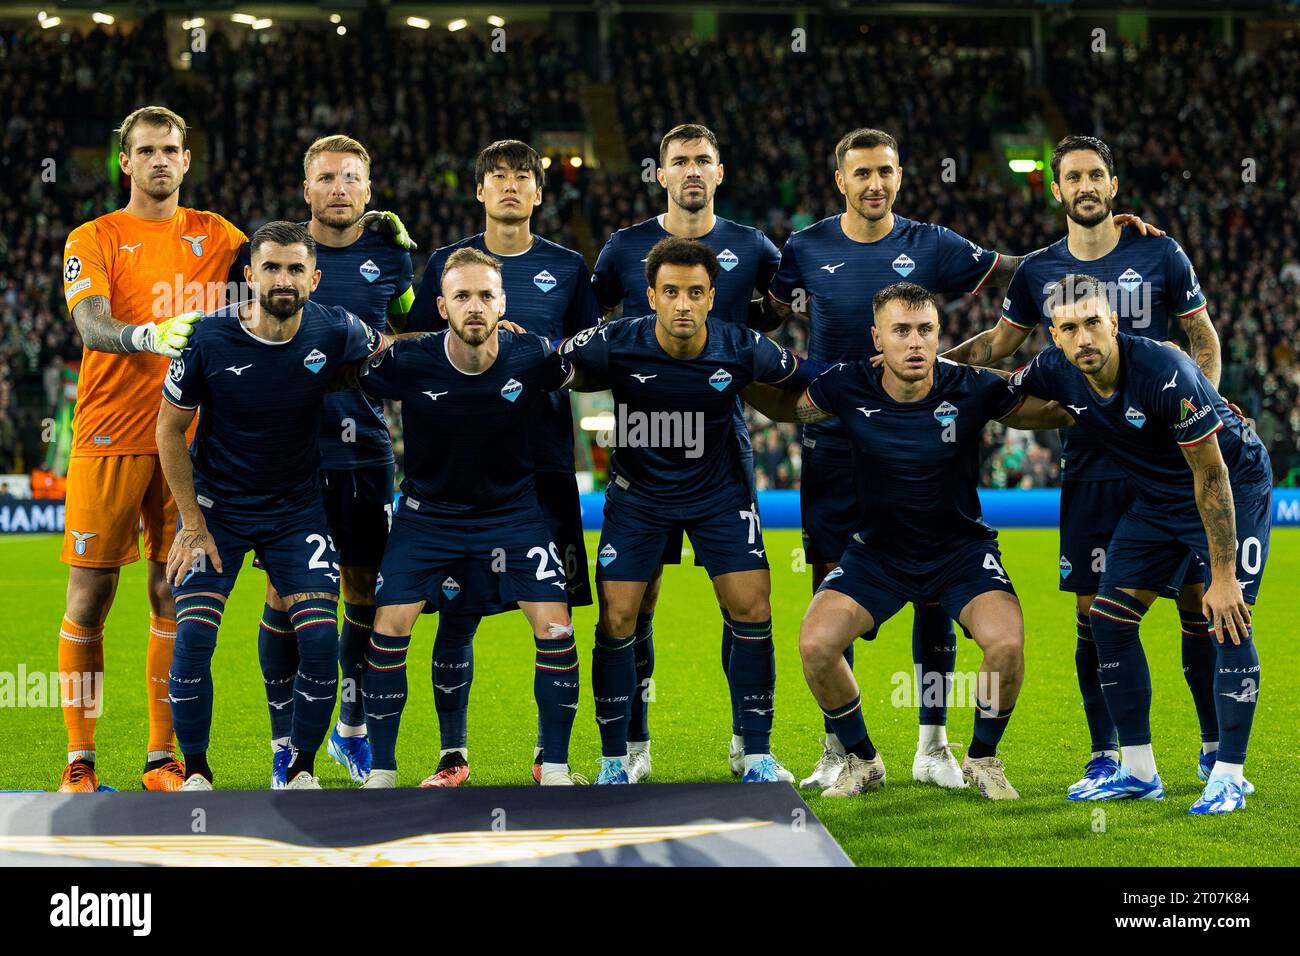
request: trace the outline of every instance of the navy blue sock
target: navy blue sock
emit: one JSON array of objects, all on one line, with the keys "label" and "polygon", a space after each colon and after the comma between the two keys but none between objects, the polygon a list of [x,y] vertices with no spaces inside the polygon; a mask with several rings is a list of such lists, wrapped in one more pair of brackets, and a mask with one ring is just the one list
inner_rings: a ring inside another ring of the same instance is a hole
[{"label": "navy blue sock", "polygon": [[1179,609],[1183,673],[1193,699],[1203,742],[1215,742],[1219,740],[1219,724],[1215,688],[1216,666],[1218,657],[1217,642],[1210,634],[1210,624],[1200,612],[1190,612]]},{"label": "navy blue sock", "polygon": [[912,643],[914,666],[921,698],[919,709],[919,723],[923,725],[946,726],[947,699],[956,662],[957,646],[955,631],[947,612],[939,605],[916,605],[913,618]]},{"label": "navy blue sock", "polygon": [[632,699],[637,689],[634,647],[634,635],[610,638],[597,627],[595,635],[595,644],[593,650],[592,681],[595,704],[595,715],[599,725],[603,756],[608,757],[621,757],[627,753],[628,728],[631,715]]},{"label": "navy blue sock", "polygon": [[362,694],[365,666],[365,653],[373,626],[376,610],[374,605],[363,605],[344,602],[343,620],[338,648],[338,662],[341,675],[339,717],[339,722],[348,727],[359,727],[365,723],[365,712]]},{"label": "navy blue sock", "polygon": [[369,739],[371,744],[373,769],[396,770],[395,751],[401,716],[407,697],[406,659],[411,638],[409,634],[400,636],[385,634],[374,631],[367,649],[367,669],[363,689]]},{"label": "navy blue sock", "polygon": [[972,758],[979,758],[996,756],[997,747],[1004,733],[1014,706],[999,710],[981,703],[977,696],[974,720],[973,737],[966,754]]},{"label": "navy blue sock", "polygon": [[[850,643],[843,653],[844,659],[848,664],[851,671],[854,665],[854,644]],[[823,722],[824,724],[824,730],[826,734],[834,734],[838,735],[834,727],[830,718],[824,714]]]},{"label": "navy blue sock", "polygon": [[481,619],[477,616],[456,615],[444,612],[439,614],[438,627],[433,647],[432,674],[435,708],[438,716],[441,749],[446,750],[467,747],[467,720],[470,692],[473,679],[473,638]]},{"label": "navy blue sock", "polygon": [[169,693],[174,727],[180,752],[187,757],[194,754],[203,760],[208,749],[212,716],[213,690],[211,663],[225,602],[208,596],[180,596],[175,601],[177,632],[169,674]]},{"label": "navy blue sock", "polygon": [[735,690],[730,678],[730,671],[733,643],[732,621],[727,611],[723,608],[719,608],[723,623],[722,628],[721,657],[724,676],[727,680],[730,696],[732,736],[741,736],[741,726]]},{"label": "navy blue sock", "polygon": [[1099,661],[1100,685],[1121,746],[1137,746],[1151,743],[1150,714],[1152,687],[1147,661],[1139,637],[1140,622],[1147,609],[1136,599],[1115,589],[1097,595],[1090,610],[1090,619]]},{"label": "navy blue sock", "polygon": [[568,763],[570,738],[579,700],[579,662],[572,627],[568,626],[567,633],[544,637],[535,635],[535,668],[534,691],[541,727],[544,758],[547,763]]},{"label": "navy blue sock", "polygon": [[329,731],[338,688],[338,615],[337,600],[333,598],[316,598],[297,602],[290,607],[289,616],[297,636],[299,663],[294,686],[295,703],[290,742],[297,760],[301,754],[313,754],[321,748]]},{"label": "navy blue sock", "polygon": [[654,695],[652,680],[655,662],[653,635],[653,614],[639,613],[637,619],[633,649],[635,661],[635,675],[636,689],[631,702],[631,714],[627,737],[629,741],[645,742],[650,739],[648,724],[648,706]]},{"label": "navy blue sock", "polygon": [[860,694],[841,707],[822,711],[828,726],[828,733],[835,733],[846,751],[867,760],[874,759],[876,751],[867,733],[861,709]]},{"label": "navy blue sock", "polygon": [[1108,711],[1105,696],[1101,688],[1098,657],[1089,615],[1081,612],[1076,608],[1076,644],[1075,657],[1077,678],[1082,698],[1086,722],[1089,730],[1092,752],[1118,751],[1117,731]]},{"label": "navy blue sock", "polygon": [[770,753],[770,740],[774,709],[775,665],[771,618],[761,622],[732,621],[733,643],[728,676],[732,699],[736,704],[746,755]]},{"label": "navy blue sock", "polygon": [[270,717],[272,741],[290,737],[293,715],[293,684],[298,666],[297,638],[287,613],[265,604],[258,632],[258,652]]},{"label": "navy blue sock", "polygon": [[1217,651],[1217,664],[1214,679],[1215,699],[1218,709],[1219,746],[1215,760],[1227,763],[1244,764],[1255,710],[1260,677],[1260,662],[1253,636],[1253,628],[1249,628],[1240,645],[1234,645],[1229,637],[1221,644],[1213,641]]}]

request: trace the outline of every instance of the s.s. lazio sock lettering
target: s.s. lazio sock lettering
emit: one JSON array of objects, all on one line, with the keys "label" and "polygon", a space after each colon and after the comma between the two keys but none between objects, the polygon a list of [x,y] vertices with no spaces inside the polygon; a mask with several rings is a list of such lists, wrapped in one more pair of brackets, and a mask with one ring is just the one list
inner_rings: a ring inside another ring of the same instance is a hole
[{"label": "s.s. lazio sock lettering", "polygon": [[393,635],[372,631],[366,657],[367,669],[363,689],[367,725],[372,752],[372,769],[396,770],[395,750],[401,717],[407,697],[406,659],[410,643],[410,635]]},{"label": "s.s. lazio sock lettering", "polygon": [[442,750],[465,748],[467,744],[467,721],[470,692],[473,680],[473,640],[481,618],[473,615],[458,615],[441,612],[439,618],[432,658],[432,677],[435,707],[439,722],[440,745]]},{"label": "s.s. lazio sock lettering", "polygon": [[1140,601],[1116,589],[1111,589],[1098,594],[1090,608],[1090,621],[1099,659],[1100,685],[1122,746],[1128,747],[1151,744],[1150,715],[1152,688],[1147,661],[1139,637],[1140,622],[1147,609]]}]

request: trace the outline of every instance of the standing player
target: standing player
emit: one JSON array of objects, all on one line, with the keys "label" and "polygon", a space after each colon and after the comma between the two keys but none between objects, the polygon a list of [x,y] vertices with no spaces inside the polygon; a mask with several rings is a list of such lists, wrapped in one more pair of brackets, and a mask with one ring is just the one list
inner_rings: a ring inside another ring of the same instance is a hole
[{"label": "standing player", "polygon": [[795,356],[755,331],[709,316],[720,266],[711,249],[700,241],[673,237],[657,242],[647,257],[646,274],[655,315],[607,324],[566,342],[563,351],[577,368],[608,384],[614,394],[616,423],[597,569],[599,615],[591,674],[603,754],[598,784],[626,784],[638,779],[628,772],[629,724],[637,688],[634,646],[638,611],[671,537],[684,529],[712,580],[734,634],[727,675],[743,738],[743,781],[778,782],[782,775],[770,752],[775,683],[770,600],[770,577],[760,525],[735,432],[735,397],[752,380],[801,388],[811,378]]},{"label": "standing player", "polygon": [[[63,268],[65,299],[84,345],[74,417],[74,443],[68,472],[65,541],[60,559],[70,566],[66,609],[59,633],[58,666],[62,674],[103,676],[103,628],[114,599],[121,567],[140,559],[138,531],[143,526],[150,618],[146,663],[149,733],[142,783],[147,790],[179,790],[184,771],[175,758],[172,723],[166,688],[176,631],[175,611],[164,568],[177,521],[175,505],[160,468],[155,437],[157,392],[166,374],[166,356],[178,356],[198,315],[222,304],[229,271],[245,236],[218,214],[179,207],[179,190],[190,163],[185,120],[170,110],[152,105],[132,112],[121,124],[118,164],[131,183],[127,207],[78,226],[67,239]],[[63,792],[92,792],[98,788],[94,731],[100,704],[94,683],[63,704],[68,760],[58,789]],[[160,282],[173,297],[154,292]],[[177,315],[187,308],[200,310],[193,315]]]},{"label": "standing player", "polygon": [[[157,429],[161,463],[180,510],[180,523],[166,566],[177,608],[177,641],[170,674],[170,699],[185,766],[184,789],[211,790],[213,775],[207,757],[213,698],[211,660],[224,607],[247,551],[254,550],[286,604],[298,646],[287,789],[320,789],[313,772],[315,755],[327,735],[338,683],[337,560],[318,483],[320,417],[326,391],[336,384],[346,365],[372,357],[388,346],[384,336],[345,310],[308,301],[320,279],[312,236],[300,225],[274,221],[259,228],[252,240],[245,276],[255,297],[252,302],[230,306],[207,317],[166,377]],[[199,429],[188,451],[185,433],[199,412]]]},{"label": "standing player", "polygon": [[[1103,280],[1119,318],[1121,331],[1161,341],[1172,337],[1175,320],[1188,335],[1194,360],[1213,386],[1220,377],[1220,345],[1199,283],[1184,250],[1171,237],[1142,235],[1117,224],[1111,210],[1119,184],[1110,150],[1099,138],[1073,135],[1060,142],[1052,154],[1053,192],[1067,215],[1067,236],[1025,257],[1009,285],[1000,323],[946,354],[954,360],[985,366],[1015,352],[1038,324],[1051,328],[1049,291],[1065,273],[1087,272]],[[1115,772],[1119,756],[1115,725],[1105,705],[1089,613],[1108,562],[1108,543],[1120,519],[1134,499],[1135,487],[1088,429],[1064,432],[1060,524],[1060,589],[1076,594],[1076,669],[1093,751],[1082,778],[1069,788],[1070,792],[1089,787]],[[1162,592],[1176,598],[1181,625],[1183,670],[1195,704],[1203,743],[1197,768],[1202,779],[1208,779],[1219,743],[1214,688],[1215,651],[1201,607],[1203,568],[1190,560]]]},{"label": "standing player", "polygon": [[531,626],[536,649],[534,689],[545,754],[540,784],[573,785],[568,768],[568,743],[579,700],[578,659],[567,602],[565,568],[534,484],[535,462],[528,439],[542,407],[550,408],[548,393],[569,383],[570,369],[544,337],[497,329],[506,308],[500,262],[478,249],[461,247],[448,256],[439,279],[444,292],[436,302],[448,330],[402,343],[366,370],[361,383],[369,395],[401,402],[406,452],[402,496],[382,565],[375,628],[369,644],[363,689],[374,762],[364,787],[376,789],[396,786],[396,742],[407,695],[406,658],[414,623],[426,605],[463,607],[470,616],[516,602]]},{"label": "standing player", "polygon": [[[382,403],[348,388],[327,395],[320,423],[321,483],[330,532],[339,554],[338,575],[345,607],[338,654],[341,672],[339,717],[328,741],[328,752],[360,783],[369,771],[370,758],[360,686],[364,671],[365,649],[374,620],[374,587],[392,516],[394,460]],[[407,250],[363,226],[362,216],[371,197],[369,153],[361,143],[342,134],[318,138],[304,154],[304,196],[312,212],[306,227],[315,242],[320,282],[312,294],[312,302],[345,308],[377,332],[400,331],[413,298],[411,257]],[[273,787],[284,787],[293,717],[293,683],[298,664],[297,645],[288,607],[269,582],[257,641],[272,725]]]},{"label": "standing player", "polygon": [[874,630],[907,603],[936,603],[968,632],[984,655],[978,682],[973,738],[962,766],[963,777],[989,799],[1017,799],[996,753],[1023,680],[1023,621],[1020,607],[996,543],[997,532],[983,521],[977,490],[981,439],[985,424],[994,419],[1020,429],[1069,424],[1070,418],[1053,405],[1039,400],[1021,402],[996,373],[936,359],[940,318],[932,295],[918,284],[903,282],[886,287],[874,296],[872,339],[883,360],[881,369],[863,361],[834,366],[799,395],[779,395],[768,389],[750,388],[744,397],[775,420],[815,423],[839,417],[852,449],[854,483],[863,506],[860,523],[837,567],[824,577],[802,623],[799,648],[808,684],[846,753],[838,777],[822,793],[842,798],[881,787],[886,768],[866,732],[858,684],[842,652],[859,636]]},{"label": "standing player", "polygon": [[[722,269],[715,284],[711,318],[768,332],[773,326],[762,308],[762,298],[780,262],[780,253],[763,231],[714,215],[714,196],[725,175],[717,139],[711,130],[699,124],[680,124],[662,137],[656,178],[667,194],[667,212],[614,233],[602,249],[592,277],[596,298],[608,315],[621,307],[623,317],[640,317],[652,312],[644,276],[649,249],[667,236],[699,240],[713,251]],[[637,617],[635,643],[638,689],[633,699],[628,772],[634,782],[648,778],[651,771],[648,702],[654,666],[653,616],[663,576],[659,567],[651,579]],[[736,404],[736,433],[751,490],[751,502],[757,502],[753,482],[753,451],[740,400]],[[734,775],[744,772],[744,752],[737,701],[733,700],[729,762]],[[723,618],[722,657],[724,675],[730,663],[734,628],[719,594],[719,607]],[[679,532],[668,537],[663,563],[680,563],[683,537]],[[793,776],[778,764],[781,779],[793,780]]]},{"label": "standing player", "polygon": [[[901,278],[938,293],[977,293],[988,283],[1009,280],[1017,260],[980,247],[945,227],[906,219],[892,212],[903,175],[895,138],[877,129],[856,129],[845,135],[835,147],[836,185],[845,198],[845,211],[792,234],[783,248],[780,269],[772,280],[766,306],[781,321],[791,316],[799,289],[806,295],[810,334],[809,358],[828,362],[861,361],[877,352],[870,333],[873,296]],[[855,495],[846,425],[841,420],[807,424],[803,431],[803,465],[800,496],[806,561],[812,566],[814,592],[839,561],[852,533],[860,527],[860,504]],[[913,777],[945,787],[963,787],[963,775],[946,743],[946,701],[933,706],[923,697]],[[955,665],[956,638],[948,615],[938,606],[917,605],[913,625],[913,654],[922,688],[937,674],[950,675]],[[824,723],[826,737],[822,757],[801,786],[828,788],[841,772],[843,748],[828,719]],[[854,650],[850,641],[844,651],[851,670]]]},{"label": "standing player", "polygon": [[1148,338],[1121,333],[1106,283],[1092,276],[1070,275],[1048,290],[1055,347],[1046,349],[1011,381],[1022,393],[1057,400],[1074,415],[1078,426],[1115,460],[1137,492],[1109,538],[1106,564],[1089,614],[1100,666],[1106,678],[1099,683],[1122,750],[1122,763],[1107,776],[1069,793],[1071,800],[1162,799],[1164,790],[1153,755],[1150,722],[1152,684],[1139,634],[1139,621],[1173,575],[1186,565],[1188,548],[1210,571],[1202,602],[1217,659],[1212,680],[1219,746],[1202,795],[1190,808],[1192,814],[1221,814],[1242,808],[1250,791],[1242,774],[1261,676],[1251,619],[1269,549],[1272,468],[1266,450],[1250,429],[1230,410],[1201,369],[1183,353]]},{"label": "standing player", "polygon": [[[447,324],[437,307],[444,267],[457,249],[474,248],[498,260],[511,325],[556,343],[600,321],[587,268],[581,254],[531,233],[530,217],[542,201],[546,175],[539,156],[529,145],[517,140],[499,140],[482,149],[475,161],[476,194],[485,209],[485,231],[434,251],[408,320],[412,331],[443,330]],[[570,402],[567,393],[556,390],[537,406],[539,419],[529,436],[537,496],[563,560],[569,608],[592,604],[574,459],[574,437]],[[443,607],[434,644],[432,674],[441,741],[440,764],[422,786],[456,787],[468,779],[467,716],[473,673],[472,640],[482,617]],[[540,782],[542,759],[541,724],[534,753],[533,777]]]}]

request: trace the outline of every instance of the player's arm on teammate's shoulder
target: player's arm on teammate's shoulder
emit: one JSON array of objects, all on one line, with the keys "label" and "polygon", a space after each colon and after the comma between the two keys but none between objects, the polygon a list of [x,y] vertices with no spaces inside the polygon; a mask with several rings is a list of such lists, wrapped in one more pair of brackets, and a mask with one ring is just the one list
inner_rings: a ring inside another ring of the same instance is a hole
[{"label": "player's arm on teammate's shoulder", "polygon": [[979,366],[987,366],[1015,353],[1029,336],[1032,330],[1021,327],[1004,318],[992,328],[986,329],[942,354],[941,356],[957,363]]},{"label": "player's arm on teammate's shoulder", "polygon": [[1156,237],[1165,236],[1166,231],[1147,223],[1134,213],[1115,213],[1114,218],[1115,224],[1121,227],[1131,226],[1137,231],[1139,235]]},{"label": "player's arm on teammate's shoulder", "polygon": [[186,433],[196,414],[196,409],[180,407],[165,398],[161,401],[155,435],[162,470],[179,512],[181,526],[174,539],[167,561],[167,581],[179,585],[201,554],[219,573],[223,570],[219,553],[206,525],[193,483],[193,474]]},{"label": "player's arm on teammate's shoulder", "polygon": [[1073,417],[1055,401],[1026,395],[1013,411],[998,420],[1003,424],[1013,429],[1033,431],[1071,427],[1075,424]]},{"label": "player's arm on teammate's shoulder", "polygon": [[749,405],[772,421],[785,422],[795,422],[807,424],[826,421],[835,416],[818,407],[809,396],[807,389],[798,392],[789,391],[755,382],[742,390],[741,397]]},{"label": "player's arm on teammate's shoulder", "polygon": [[1203,601],[1203,613],[1212,624],[1216,638],[1222,643],[1226,634],[1237,645],[1246,634],[1251,618],[1251,612],[1236,577],[1236,554],[1237,546],[1234,503],[1228,468],[1223,460],[1216,434],[1212,433],[1197,443],[1179,446],[1193,473],[1196,503],[1205,529],[1211,565],[1211,585],[1206,589]]}]

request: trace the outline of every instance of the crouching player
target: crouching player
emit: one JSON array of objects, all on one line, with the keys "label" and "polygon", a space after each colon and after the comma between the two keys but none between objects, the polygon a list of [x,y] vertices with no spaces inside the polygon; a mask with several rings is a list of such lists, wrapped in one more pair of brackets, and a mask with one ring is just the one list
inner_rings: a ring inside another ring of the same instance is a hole
[{"label": "crouching player", "polygon": [[775,679],[770,600],[771,582],[757,509],[741,459],[735,409],[737,393],[754,380],[802,391],[812,376],[794,355],[757,332],[710,316],[720,265],[713,251],[699,240],[669,237],[652,246],[646,259],[647,297],[656,315],[626,319],[581,332],[564,344],[564,353],[576,370],[608,382],[616,407],[613,454],[596,572],[599,612],[591,676],[604,757],[596,784],[634,784],[649,774],[648,741],[628,749],[633,695],[639,692],[634,648],[638,612],[650,581],[656,580],[667,542],[684,529],[715,587],[733,634],[727,678],[744,739],[744,782],[790,782],[794,777],[770,755]]},{"label": "crouching player", "polygon": [[363,370],[360,385],[370,397],[401,401],[406,453],[402,492],[376,587],[376,615],[362,688],[372,752],[372,766],[364,788],[396,787],[396,742],[407,694],[406,661],[413,625],[426,605],[470,615],[488,613],[514,601],[529,621],[535,641],[535,693],[543,740],[542,785],[572,785],[567,748],[579,698],[578,659],[567,603],[564,565],[535,492],[529,436],[548,392],[565,387],[572,375],[567,363],[543,337],[497,328],[505,309],[500,261],[478,249],[463,246],[446,258],[437,305],[449,329],[401,342]]},{"label": "crouching player", "polygon": [[1104,445],[1135,486],[1136,497],[1116,527],[1090,617],[1102,675],[1101,687],[1121,745],[1122,765],[1107,777],[1069,795],[1070,800],[1161,799],[1165,793],[1153,755],[1149,716],[1152,697],[1151,679],[1139,635],[1140,620],[1189,549],[1210,571],[1201,609],[1216,640],[1217,664],[1213,678],[1220,744],[1202,796],[1189,808],[1192,814],[1221,814],[1243,808],[1251,788],[1242,775],[1259,687],[1260,665],[1250,620],[1269,550],[1272,468],[1265,448],[1249,428],[1234,414],[1194,362],[1180,351],[1151,340],[1118,332],[1118,319],[1098,278],[1071,274],[1049,289],[1054,344],[1011,379],[1018,393],[1054,399],[1071,410],[1078,426]]},{"label": "crouching player", "polygon": [[807,683],[846,751],[844,765],[824,796],[847,797],[878,788],[885,782],[885,766],[867,734],[857,682],[842,653],[856,638],[877,628],[907,604],[937,603],[962,625],[984,654],[978,681],[973,737],[962,767],[963,777],[989,799],[1018,799],[996,754],[1023,680],[1023,620],[1017,596],[1002,563],[995,530],[984,522],[977,493],[981,435],[986,423],[994,419],[1016,428],[1035,429],[1068,425],[1070,418],[1049,402],[1018,399],[998,374],[937,359],[939,319],[933,296],[917,284],[901,282],[882,289],[873,299],[873,339],[884,360],[879,369],[864,361],[833,366],[798,396],[751,386],[742,396],[761,412],[778,421],[822,422],[837,416],[847,429],[862,523],[838,565],[824,578],[802,622],[799,647]]},{"label": "crouching player", "polygon": [[[315,265],[315,242],[305,228],[290,222],[271,222],[254,234],[245,275],[255,299],[214,312],[202,320],[165,381],[156,434],[163,471],[179,508],[179,527],[166,565],[177,608],[177,634],[169,680],[169,697],[186,775],[182,790],[211,790],[213,777],[207,758],[213,699],[211,661],[225,604],[248,550],[255,551],[277,592],[285,597],[298,648],[287,789],[319,789],[312,762],[328,731],[337,690],[337,560],[317,484],[319,420],[326,393],[338,384],[340,373],[388,347],[386,338],[345,310],[308,301],[321,276]],[[185,434],[198,410],[200,420],[194,444],[187,452]]]}]

